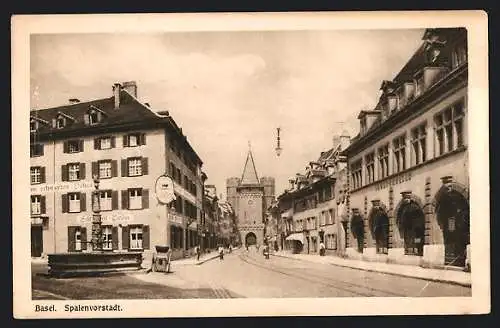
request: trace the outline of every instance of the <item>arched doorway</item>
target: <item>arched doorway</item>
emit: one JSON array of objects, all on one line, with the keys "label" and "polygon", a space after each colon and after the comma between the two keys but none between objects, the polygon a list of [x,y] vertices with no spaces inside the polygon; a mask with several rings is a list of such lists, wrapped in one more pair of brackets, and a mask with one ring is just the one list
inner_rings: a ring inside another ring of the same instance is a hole
[{"label": "arched doorway", "polygon": [[387,215],[385,211],[380,207],[376,207],[372,209],[370,215],[370,219],[372,234],[375,239],[376,249],[376,253],[381,254],[388,254],[389,242],[389,220]]},{"label": "arched doorway", "polygon": [[462,194],[455,190],[451,190],[442,188],[436,198],[436,209],[437,217],[443,232],[443,236],[445,247],[445,265],[460,266],[465,266],[466,254],[466,248],[470,241],[470,230],[469,206],[467,200]]},{"label": "arched doorway", "polygon": [[257,243],[257,238],[255,234],[252,232],[250,232],[246,234],[245,239],[245,243],[247,246],[256,245]]},{"label": "arched doorway", "polygon": [[357,242],[357,248],[358,252],[362,253],[363,252],[364,244],[364,225],[363,218],[358,214],[354,214],[351,220],[351,230],[354,237],[356,238]]},{"label": "arched doorway", "polygon": [[402,204],[397,213],[398,226],[404,241],[404,245],[405,255],[410,255],[423,256],[423,250],[425,234],[425,217],[422,209],[416,201],[412,200],[407,200]]}]

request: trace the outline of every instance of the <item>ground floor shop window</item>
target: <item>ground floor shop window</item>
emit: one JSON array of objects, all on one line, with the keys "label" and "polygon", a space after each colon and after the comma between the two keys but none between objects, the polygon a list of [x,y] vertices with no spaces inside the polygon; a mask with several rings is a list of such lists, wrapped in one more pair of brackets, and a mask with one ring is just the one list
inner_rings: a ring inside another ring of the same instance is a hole
[{"label": "ground floor shop window", "polygon": [[132,227],[130,230],[130,249],[142,249],[143,247],[143,236],[142,227]]},{"label": "ground floor shop window", "polygon": [[336,236],[335,234],[328,234],[326,235],[325,236],[325,245],[326,249],[335,250],[337,249],[337,245]]}]

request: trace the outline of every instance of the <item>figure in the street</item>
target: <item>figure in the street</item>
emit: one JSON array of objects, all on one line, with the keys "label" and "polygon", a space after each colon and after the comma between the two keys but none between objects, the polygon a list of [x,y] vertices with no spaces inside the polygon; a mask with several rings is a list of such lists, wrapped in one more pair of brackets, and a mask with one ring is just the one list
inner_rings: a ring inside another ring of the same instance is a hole
[{"label": "figure in the street", "polygon": [[220,260],[223,260],[224,254],[224,249],[221,244],[220,246],[219,244],[218,253],[219,251],[219,256]]},{"label": "figure in the street", "polygon": [[198,245],[196,247],[196,251],[197,259],[199,262],[201,251],[200,246]]},{"label": "figure in the street", "polygon": [[266,259],[269,259],[269,245],[266,244],[263,249],[263,254]]},{"label": "figure in the street", "polygon": [[320,252],[320,256],[324,256],[325,254],[325,246],[323,242],[324,241],[321,241],[319,247]]},{"label": "figure in the street", "polygon": [[230,255],[232,252],[232,246],[230,243],[228,248]]}]

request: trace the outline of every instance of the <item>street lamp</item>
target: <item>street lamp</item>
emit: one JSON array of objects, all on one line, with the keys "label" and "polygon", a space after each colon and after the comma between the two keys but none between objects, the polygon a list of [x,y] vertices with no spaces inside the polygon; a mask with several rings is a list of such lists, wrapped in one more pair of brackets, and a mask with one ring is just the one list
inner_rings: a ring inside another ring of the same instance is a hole
[{"label": "street lamp", "polygon": [[277,129],[277,147],[275,149],[276,153],[278,157],[280,156],[283,149],[280,146],[280,133],[281,129],[279,126]]}]

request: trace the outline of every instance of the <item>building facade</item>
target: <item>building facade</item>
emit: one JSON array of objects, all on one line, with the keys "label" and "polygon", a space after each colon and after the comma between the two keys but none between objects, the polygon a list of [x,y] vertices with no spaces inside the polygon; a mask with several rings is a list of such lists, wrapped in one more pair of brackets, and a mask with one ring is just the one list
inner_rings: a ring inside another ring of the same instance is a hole
[{"label": "building facade", "polygon": [[348,146],[350,138],[345,132],[341,136],[334,137],[334,147],[322,153],[317,160],[309,163],[304,174],[297,174],[295,178],[289,180],[291,187],[278,197],[278,208],[281,215],[277,217],[282,221],[277,227],[284,226],[285,236],[284,248],[297,253],[314,254],[319,253],[320,242],[325,244],[326,254],[337,254],[343,252],[345,243],[345,232],[338,214],[338,209],[341,203],[337,195],[344,199],[344,189],[337,186],[337,179],[342,187],[345,179],[347,160],[341,153]]},{"label": "building facade", "polygon": [[246,245],[263,244],[264,240],[265,217],[264,216],[266,210],[272,203],[275,198],[275,180],[271,177],[263,177],[259,179],[257,173],[253,157],[251,150],[249,150],[241,178],[234,177],[227,179],[226,183],[227,191],[227,201],[231,206],[235,213],[237,229],[240,235],[239,240]]},{"label": "building facade", "polygon": [[[31,236],[32,256],[42,256],[49,253],[90,251],[92,208],[91,193],[94,188],[93,177],[100,179],[100,202],[103,225],[104,250],[117,252],[142,251],[149,256],[155,245],[171,245],[174,257],[181,257],[191,250],[197,242],[197,225],[202,213],[202,187],[201,170],[202,162],[168,112],[155,112],[146,104],[142,104],[137,98],[137,86],[134,82],[114,83],[112,97],[85,102],[72,99],[69,105],[30,111]],[[166,205],[159,204],[155,195],[155,181],[161,175],[169,175],[173,178],[176,199],[172,204]]]},{"label": "building facade", "polygon": [[348,156],[349,184],[347,211],[349,215],[347,256],[369,260],[437,267],[446,266],[470,267],[469,216],[469,185],[467,139],[467,87],[468,83],[467,52],[467,31],[461,28],[426,29],[420,47],[392,81],[383,81],[381,88],[382,92],[377,105],[373,110],[361,111],[359,115],[360,131],[344,154]]}]

